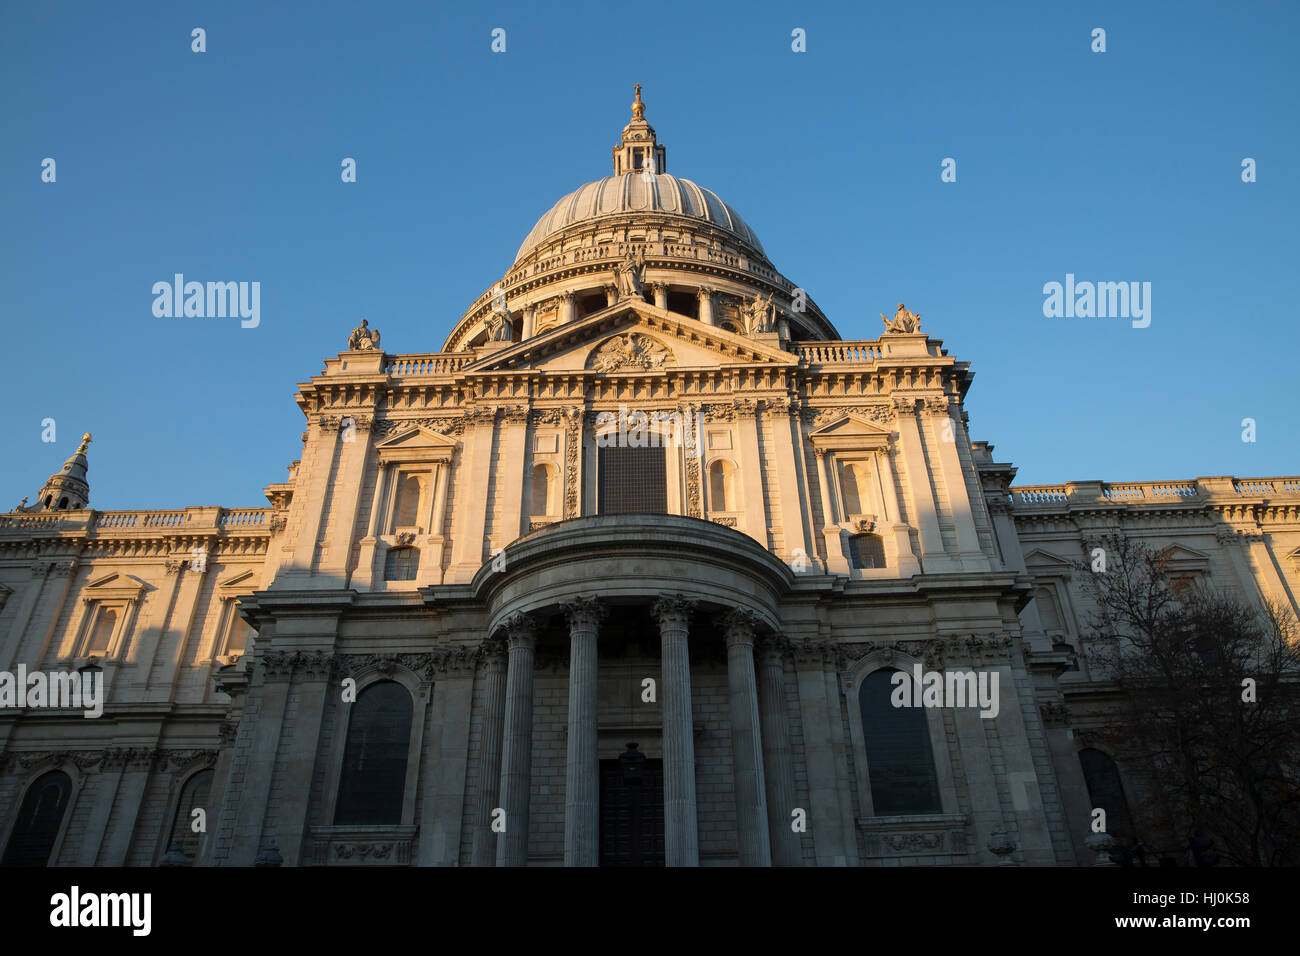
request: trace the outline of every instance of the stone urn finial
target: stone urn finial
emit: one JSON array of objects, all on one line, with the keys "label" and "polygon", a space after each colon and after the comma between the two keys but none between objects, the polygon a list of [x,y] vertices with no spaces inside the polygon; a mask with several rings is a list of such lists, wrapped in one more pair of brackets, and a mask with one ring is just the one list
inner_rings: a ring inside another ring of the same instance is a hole
[{"label": "stone urn finial", "polygon": [[1110,854],[1116,844],[1114,837],[1106,832],[1091,833],[1084,842],[1088,849],[1096,854],[1096,860],[1092,866],[1116,866]]},{"label": "stone urn finial", "polygon": [[258,853],[254,863],[254,867],[280,867],[284,862],[275,839],[271,839],[264,844]]},{"label": "stone urn finial", "polygon": [[159,867],[185,867],[189,866],[191,862],[188,856],[184,852],[179,842],[173,842],[166,853],[159,862]]},{"label": "stone urn finial", "polygon": [[1004,827],[999,826],[993,830],[986,845],[988,850],[997,857],[999,866],[1016,866],[1011,857],[1017,847],[1016,841],[1012,840]]}]

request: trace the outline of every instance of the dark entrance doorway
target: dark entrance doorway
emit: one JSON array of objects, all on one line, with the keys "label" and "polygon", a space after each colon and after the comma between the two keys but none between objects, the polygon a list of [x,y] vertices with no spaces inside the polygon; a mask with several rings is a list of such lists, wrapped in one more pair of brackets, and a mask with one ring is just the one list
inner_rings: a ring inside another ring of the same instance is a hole
[{"label": "dark entrance doorway", "polygon": [[645,867],[665,865],[663,791],[663,763],[661,759],[645,759],[629,770],[627,760],[614,759],[600,761],[601,786],[600,795],[600,867]]}]

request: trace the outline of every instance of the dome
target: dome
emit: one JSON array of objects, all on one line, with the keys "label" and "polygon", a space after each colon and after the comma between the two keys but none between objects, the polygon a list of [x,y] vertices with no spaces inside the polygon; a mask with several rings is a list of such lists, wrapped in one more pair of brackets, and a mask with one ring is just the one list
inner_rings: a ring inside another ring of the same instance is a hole
[{"label": "dome", "polygon": [[757,237],[736,211],[711,191],[690,180],[663,173],[652,174],[643,170],[609,177],[585,184],[560,200],[537,222],[520,247],[515,260],[516,265],[546,239],[574,225],[629,214],[659,213],[702,220],[730,232],[766,259],[766,255]]}]

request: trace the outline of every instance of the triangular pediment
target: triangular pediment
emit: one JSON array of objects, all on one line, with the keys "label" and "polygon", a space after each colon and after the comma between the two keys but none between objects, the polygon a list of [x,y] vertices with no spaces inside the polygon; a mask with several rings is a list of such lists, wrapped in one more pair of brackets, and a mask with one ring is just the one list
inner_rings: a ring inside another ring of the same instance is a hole
[{"label": "triangular pediment", "polygon": [[384,441],[377,443],[376,448],[381,451],[432,450],[455,449],[459,443],[454,439],[440,434],[417,424],[398,432]]},{"label": "triangular pediment", "polygon": [[1165,559],[1168,567],[1172,569],[1184,570],[1191,569],[1207,569],[1209,562],[1209,556],[1202,552],[1176,544],[1169,547],[1165,552]]},{"label": "triangular pediment", "polygon": [[892,434],[892,430],[868,419],[848,412],[841,417],[829,422],[814,430],[809,436],[815,448],[827,450],[849,450],[874,447],[888,443]]},{"label": "triangular pediment", "polygon": [[93,580],[88,581],[83,590],[87,589],[128,587],[129,588],[143,588],[147,585],[139,579],[129,575],[112,572]]},{"label": "triangular pediment", "polygon": [[220,584],[220,588],[224,589],[235,588],[244,588],[255,585],[256,579],[255,573],[251,570],[246,570],[242,572],[234,575]]},{"label": "triangular pediment", "polygon": [[626,300],[574,322],[559,326],[519,343],[498,349],[459,370],[463,374],[541,369],[548,372],[595,371],[616,374],[656,373],[673,368],[712,368],[733,364],[797,365],[797,357],[772,343],[764,342],[635,300]]},{"label": "triangular pediment", "polygon": [[1072,562],[1058,555],[1039,549],[1035,549],[1025,556],[1024,560],[1027,569],[1031,571],[1044,572],[1063,572],[1071,570],[1073,566]]},{"label": "triangular pediment", "polygon": [[131,575],[113,572],[88,582],[82,590],[82,597],[88,601],[119,599],[138,599],[143,593],[152,589],[145,581]]},{"label": "triangular pediment", "polygon": [[810,436],[814,441],[819,438],[832,438],[858,436],[887,436],[891,433],[891,429],[854,414],[848,413],[842,417],[826,424],[814,430]]}]

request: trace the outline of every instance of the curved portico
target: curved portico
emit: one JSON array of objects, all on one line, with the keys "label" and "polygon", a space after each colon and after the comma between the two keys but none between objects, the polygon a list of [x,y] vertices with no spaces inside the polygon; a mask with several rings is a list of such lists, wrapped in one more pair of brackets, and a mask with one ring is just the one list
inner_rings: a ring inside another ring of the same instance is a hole
[{"label": "curved portico", "polygon": [[[744,865],[768,865],[772,862],[754,657],[755,633],[778,631],[778,601],[792,583],[793,572],[746,535],[713,523],[676,515],[589,516],[547,526],[514,542],[476,575],[471,588],[489,612],[489,634],[505,634],[509,650],[506,674],[488,675],[505,689],[485,696],[502,710],[499,720],[486,714],[485,726],[502,726],[499,802],[505,812],[506,832],[496,845],[496,865],[524,865],[527,861],[529,801],[531,786],[534,654],[541,625],[562,616],[568,628],[569,677],[565,809],[565,864],[595,866],[599,861],[598,636],[611,611],[647,608],[658,626],[661,683],[665,862],[669,865],[699,865],[691,687],[690,636],[693,621],[712,619],[726,646],[739,860]],[[486,850],[477,862],[489,864]]]}]

